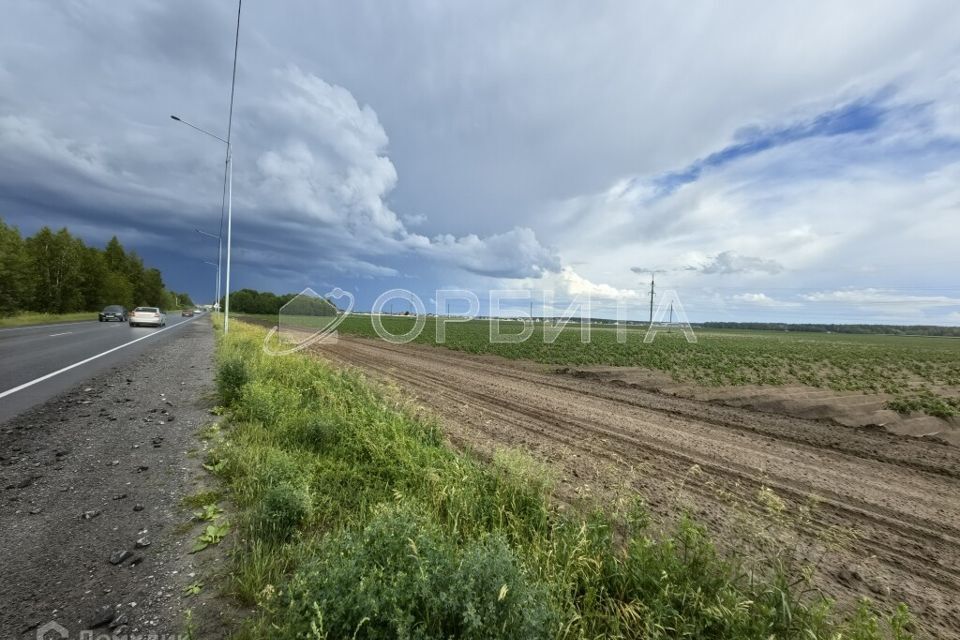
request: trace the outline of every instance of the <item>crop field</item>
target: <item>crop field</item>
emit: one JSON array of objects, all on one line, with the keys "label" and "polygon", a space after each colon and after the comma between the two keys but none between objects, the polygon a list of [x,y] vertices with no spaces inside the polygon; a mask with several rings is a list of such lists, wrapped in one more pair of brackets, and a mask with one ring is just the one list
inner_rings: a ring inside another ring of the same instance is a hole
[{"label": "crop field", "polygon": [[[240,322],[220,343],[217,379],[225,422],[205,430],[207,469],[220,478],[235,502],[238,551],[230,556],[229,590],[254,612],[237,637],[596,638],[911,638],[920,625],[898,593],[870,600],[845,592],[840,603],[813,588],[816,568],[799,541],[785,551],[781,538],[764,533],[797,516],[803,531],[832,536],[832,519],[845,515],[842,503],[819,512],[814,523],[793,499],[804,476],[831,483],[863,470],[853,440],[842,454],[825,453],[845,469],[809,476],[811,446],[763,449],[774,468],[786,469],[790,483],[761,485],[738,476],[722,477],[724,502],[718,504],[715,485],[704,483],[710,453],[731,453],[733,429],[687,416],[676,418],[589,395],[584,388],[559,391],[546,385],[552,374],[509,380],[513,396],[502,389],[502,362],[465,370],[460,355],[440,349],[420,349],[360,340],[343,340],[284,357],[267,357],[260,348],[266,331]],[[576,477],[587,478],[594,463],[638,465],[645,454],[650,472],[635,476],[610,468],[625,479],[617,495],[578,493],[567,484],[567,468],[542,462],[556,459],[575,465]],[[945,518],[954,512],[938,499],[949,483],[934,473],[908,507],[927,515],[934,500]],[[418,400],[372,383],[342,360],[374,373],[378,368],[398,372]],[[922,583],[909,587],[935,605],[928,620],[951,629],[941,591]],[[943,447],[905,441],[886,454],[896,460],[911,458],[917,445],[932,453],[927,463],[943,471]],[[715,523],[724,513],[738,522],[738,534],[718,547],[704,522]],[[916,470],[890,463],[891,485],[913,495]],[[665,455],[663,441],[677,425],[681,421],[689,450],[681,456]],[[476,454],[447,446],[446,439],[469,433],[476,438]],[[940,570],[917,553],[905,560],[920,575]],[[477,408],[463,414],[474,422],[464,431],[448,418],[467,405]],[[858,502],[857,513],[879,527],[891,519],[888,509],[878,521]],[[552,392],[551,411],[526,405]],[[861,539],[870,554],[887,556],[882,547]],[[567,420],[574,420],[579,437],[568,438]],[[416,406],[422,401],[438,412],[427,415]],[[597,416],[597,401],[614,412]],[[545,457],[537,445],[557,449]],[[911,542],[932,546],[930,536]],[[735,450],[750,449],[740,437]],[[650,437],[638,448],[636,436]]]},{"label": "crop field", "polygon": [[[650,517],[668,529],[678,514],[688,513],[707,526],[727,557],[764,557],[764,551],[737,547],[745,540],[764,540],[779,561],[799,562],[813,589],[824,588],[846,612],[865,596],[889,613],[905,602],[930,632],[914,637],[954,637],[960,625],[953,603],[958,583],[957,478],[960,473],[956,449],[937,439],[893,437],[887,430],[838,428],[832,423],[606,383],[591,376],[559,375],[542,367],[466,355],[463,350],[566,364],[578,353],[592,356],[599,340],[608,357],[587,362],[635,364],[650,353],[692,362],[700,347],[749,367],[751,350],[759,360],[779,352],[829,359],[834,352],[873,353],[893,371],[896,345],[905,359],[916,339],[857,336],[703,333],[697,345],[688,345],[679,335],[662,335],[651,345],[643,345],[643,331],[630,332],[626,345],[618,345],[614,331],[595,331],[592,345],[581,346],[576,330],[562,334],[554,345],[543,345],[540,332],[521,345],[490,343],[485,321],[451,326],[446,346],[462,350],[433,348],[435,321],[428,319],[417,346],[354,338],[350,334],[375,335],[368,317],[356,316],[340,325],[343,340],[313,343],[305,350],[282,359],[256,356],[270,385],[279,385],[298,362],[329,368],[352,386],[327,395],[319,407],[332,416],[350,416],[360,406],[349,390],[358,385],[351,376],[359,370],[387,395],[372,402],[379,410],[402,408],[439,425],[450,447],[494,466],[504,450],[522,452],[554,478],[548,497],[576,510],[615,512],[623,501],[639,496],[650,509]],[[260,395],[247,373],[242,399],[265,423],[273,414],[286,418],[330,376],[318,369],[277,402]],[[410,458],[405,449],[388,448],[375,465],[378,480],[394,476],[380,460]],[[531,548],[525,541],[516,550],[533,567],[551,566],[544,556],[526,557]],[[396,335],[413,327],[411,318],[383,318]],[[582,638],[610,633],[610,619],[604,616]],[[325,477],[309,483],[319,491],[341,486],[342,481]],[[567,609],[568,621],[594,616],[592,603],[587,609]],[[284,432],[271,426],[251,440],[257,442]],[[399,491],[402,496],[426,496],[420,486]],[[465,523],[458,515],[452,521],[460,533]],[[277,319],[261,318],[258,323],[273,326]],[[635,349],[634,360],[625,358],[626,348]],[[326,459],[317,469],[333,469]],[[473,482],[459,477],[457,487]],[[436,460],[426,466],[437,474]],[[254,595],[264,587],[246,587]],[[337,452],[342,464],[348,452]],[[519,322],[503,328],[520,329]]]},{"label": "crop field", "polygon": [[[842,334],[727,331],[697,331],[698,343],[688,343],[681,332],[660,331],[652,344],[644,344],[644,328],[627,328],[624,342],[618,342],[614,327],[592,326],[589,343],[582,342],[579,325],[570,324],[548,343],[543,324],[536,324],[529,338],[519,343],[491,342],[489,321],[477,320],[468,322],[448,322],[442,347],[474,354],[492,354],[512,359],[525,359],[558,366],[602,365],[645,368],[666,373],[676,382],[712,387],[751,385],[767,386],[800,385],[843,392],[884,393],[893,396],[887,406],[902,413],[916,412],[943,418],[960,415],[960,338]],[[337,329],[348,335],[377,337],[370,316],[350,316]],[[413,317],[382,317],[383,326],[392,334],[401,335],[415,326]],[[319,329],[331,323],[330,317],[283,318],[282,325]],[[413,342],[437,345],[437,319],[428,317],[421,332]],[[499,330],[505,334],[518,334],[524,329],[521,322],[502,321]]]},{"label": "crop field", "polygon": [[[860,377],[873,376],[875,386],[859,386],[885,394],[874,399],[857,392],[841,394],[877,407],[893,396],[885,393],[897,384],[916,385],[894,397],[907,400],[927,389],[935,401],[956,391],[957,342],[947,339],[852,335],[715,331],[698,333],[698,344],[688,344],[680,333],[660,333],[652,344],[643,344],[643,329],[631,329],[621,345],[613,328],[594,327],[590,344],[581,344],[578,328],[572,326],[545,345],[541,326],[523,343],[491,342],[486,320],[449,325],[443,348],[431,348],[436,342],[436,319],[427,318],[415,344],[393,344],[377,337],[369,316],[346,317],[338,327],[342,340],[314,342],[289,358],[255,357],[270,385],[279,385],[296,362],[331,368],[344,381],[358,371],[387,395],[372,402],[379,409],[398,408],[437,423],[451,448],[495,467],[503,451],[519,451],[544,467],[526,478],[554,477],[547,499],[583,512],[616,512],[621,501],[640,497],[649,508],[651,517],[668,531],[679,514],[687,513],[706,524],[726,557],[766,557],[767,551],[738,548],[745,541],[763,541],[763,547],[810,578],[809,588],[826,590],[845,612],[866,597],[887,613],[906,603],[932,637],[953,637],[960,626],[953,604],[958,583],[957,479],[960,469],[956,450],[945,438],[899,437],[887,429],[838,429],[836,422],[697,399],[629,384],[609,384],[594,374],[610,370],[621,380],[642,379],[653,371],[694,382],[682,388],[721,385],[723,393],[765,385],[777,396],[799,378],[801,393],[808,387],[851,389]],[[315,369],[316,380],[276,401],[254,393],[248,368],[242,400],[267,425],[271,411],[284,416],[317,389],[327,374]],[[339,389],[318,407],[350,413],[358,406],[348,389]],[[291,327],[291,338],[303,339],[327,321],[301,319],[280,324]],[[618,623],[603,613],[586,633],[561,636],[600,637]],[[521,564],[539,568],[555,550],[529,557],[525,541],[516,548]],[[416,326],[413,318],[383,317],[384,326],[396,336]],[[558,616],[568,621],[594,616],[593,604],[584,610],[576,603]],[[311,480],[317,490],[341,486],[343,479]],[[576,367],[586,375],[557,375],[553,368]],[[426,495],[419,484],[394,496]],[[506,322],[500,326],[505,333],[520,331],[522,323]],[[604,611],[626,611],[623,603],[602,603]],[[280,434],[273,427],[259,433],[251,442]],[[334,457],[352,475],[346,451]],[[259,317],[256,324],[273,327],[277,318]],[[926,416],[911,416],[902,421],[939,422]],[[388,456],[407,460],[408,454],[391,448]],[[384,479],[385,462],[376,462],[377,478]],[[374,432],[361,429],[357,434],[370,443]],[[258,594],[263,582],[244,589]],[[455,513],[455,531],[465,524]],[[472,354],[505,356],[517,362]],[[475,482],[464,475],[458,487]]]},{"label": "crop field", "polygon": [[[589,345],[581,342],[579,325],[568,325],[551,344],[544,341],[544,326],[537,324],[530,338],[520,343],[491,343],[488,321],[475,321],[446,324],[445,348],[476,354],[493,354],[512,359],[526,359],[546,364],[573,366],[598,365],[641,367],[665,372],[678,382],[714,387],[718,386],[798,384],[834,390],[892,394],[889,407],[902,413],[917,412],[944,418],[960,415],[960,340],[952,338],[841,334],[716,331],[697,332],[698,342],[690,345],[680,332],[659,332],[652,344],[643,344],[644,329],[627,329],[625,343],[618,343],[616,330],[608,327],[592,327]],[[337,328],[346,334],[377,337],[369,316],[351,316]],[[414,319],[405,317],[383,317],[383,325],[392,333],[400,335],[413,327]],[[415,343],[436,344],[436,319],[429,317]],[[501,333],[519,333],[523,328],[520,322],[501,322]]]}]

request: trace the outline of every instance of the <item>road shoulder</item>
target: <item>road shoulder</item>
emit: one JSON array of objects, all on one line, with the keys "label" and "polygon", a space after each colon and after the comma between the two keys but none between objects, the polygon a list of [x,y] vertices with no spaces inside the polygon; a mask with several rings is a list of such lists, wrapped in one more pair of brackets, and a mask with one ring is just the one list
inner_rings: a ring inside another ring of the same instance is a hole
[{"label": "road shoulder", "polygon": [[[176,339],[157,345],[135,361],[101,374],[76,388],[5,423],[0,424],[0,532],[0,566],[4,566],[4,579],[0,587],[0,627],[3,637],[34,638],[38,628],[55,621],[76,638],[81,630],[93,629],[96,633],[175,634],[185,631],[185,611],[192,608],[218,609],[217,600],[190,595],[185,591],[222,561],[216,552],[192,555],[188,512],[183,499],[202,490],[203,477],[197,432],[211,421],[214,337],[208,322],[198,322],[184,328]],[[216,622],[216,611],[194,611],[192,618]],[[218,637],[215,623],[202,637]]]}]

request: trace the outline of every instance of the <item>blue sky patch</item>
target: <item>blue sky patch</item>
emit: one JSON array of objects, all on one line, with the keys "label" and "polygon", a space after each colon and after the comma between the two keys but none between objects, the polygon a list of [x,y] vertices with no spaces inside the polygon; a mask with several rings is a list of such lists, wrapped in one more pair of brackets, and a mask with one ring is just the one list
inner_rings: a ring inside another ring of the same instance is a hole
[{"label": "blue sky patch", "polygon": [[751,127],[743,129],[735,136],[739,141],[694,162],[680,170],[663,174],[654,180],[657,198],[668,195],[681,186],[697,181],[705,169],[724,166],[741,158],[752,156],[767,150],[811,138],[822,137],[826,138],[851,134],[861,134],[876,130],[882,126],[890,109],[877,99],[862,99],[823,113],[810,120],[776,128]]}]

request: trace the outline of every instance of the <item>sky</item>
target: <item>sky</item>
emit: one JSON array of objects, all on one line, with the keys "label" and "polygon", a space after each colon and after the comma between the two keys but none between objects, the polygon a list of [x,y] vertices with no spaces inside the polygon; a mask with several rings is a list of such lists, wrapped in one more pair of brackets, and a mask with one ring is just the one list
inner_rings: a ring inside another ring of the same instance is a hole
[{"label": "sky", "polygon": [[[283,291],[347,289],[365,310],[381,292],[396,288],[412,290],[432,312],[437,289],[463,288],[476,292],[486,313],[489,290],[518,290],[504,315],[549,301],[547,314],[590,296],[594,315],[609,316],[618,302],[630,319],[647,317],[651,271],[655,273],[657,302],[673,289],[690,320],[960,325],[960,3],[947,1],[840,3],[567,1],[533,0],[524,2],[247,0],[242,7],[233,131],[233,239],[231,287]],[[215,283],[216,242],[193,231],[220,232],[225,145],[170,119],[171,114],[226,137],[237,4],[227,0],[0,0],[0,217],[29,234],[42,226],[67,227],[91,244],[102,245],[113,235],[163,271],[168,287],[211,302]]]}]

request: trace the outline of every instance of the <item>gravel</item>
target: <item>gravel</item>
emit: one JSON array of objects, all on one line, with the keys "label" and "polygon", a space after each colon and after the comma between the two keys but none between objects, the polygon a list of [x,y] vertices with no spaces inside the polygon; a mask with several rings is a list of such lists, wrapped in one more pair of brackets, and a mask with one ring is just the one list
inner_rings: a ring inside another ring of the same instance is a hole
[{"label": "gravel", "polygon": [[[200,457],[187,453],[200,447],[195,433],[211,420],[214,336],[208,323],[194,322],[141,356],[1,425],[0,460],[0,549],[0,638],[35,638],[37,628],[54,620],[77,638],[81,630],[109,626],[129,634],[182,634],[185,608],[205,608],[193,615],[216,620],[216,601],[186,598],[184,589],[197,574],[224,560],[220,549],[195,555],[188,554],[194,532],[185,533],[182,526],[191,516],[180,504],[204,479]],[[214,624],[202,637],[220,637],[227,632]]]}]

